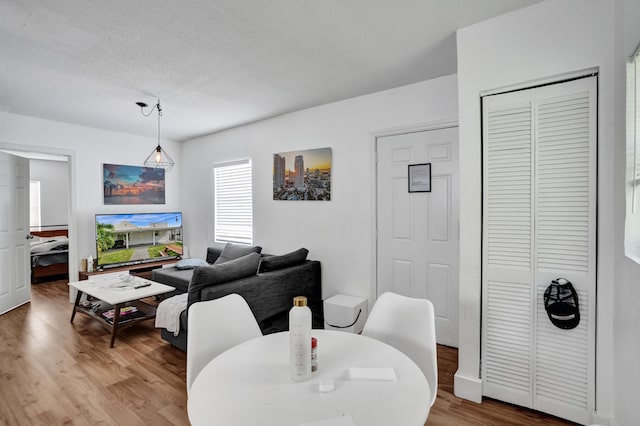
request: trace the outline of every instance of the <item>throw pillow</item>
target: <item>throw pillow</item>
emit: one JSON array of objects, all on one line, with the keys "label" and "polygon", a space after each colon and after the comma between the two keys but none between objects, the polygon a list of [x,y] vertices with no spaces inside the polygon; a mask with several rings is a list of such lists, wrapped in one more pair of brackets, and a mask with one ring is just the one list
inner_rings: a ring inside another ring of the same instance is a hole
[{"label": "throw pillow", "polygon": [[196,302],[200,301],[200,291],[204,288],[209,286],[223,283],[250,276],[256,275],[260,261],[260,254],[254,252],[238,258],[223,263],[206,266],[202,266],[194,268],[194,272],[189,285],[188,294],[188,306]]},{"label": "throw pillow", "polygon": [[283,255],[271,256],[262,257],[259,269],[259,273],[272,271],[304,263],[306,259],[308,252],[307,248],[301,248],[297,250]]},{"label": "throw pillow", "polygon": [[213,264],[223,263],[246,255],[252,253],[261,253],[262,248],[259,246],[247,246],[229,243],[227,243],[223,249],[220,255]]},{"label": "throw pillow", "polygon": [[183,259],[176,263],[175,266],[176,268],[181,270],[192,269],[197,266],[207,266],[208,264],[204,259],[194,258],[191,258],[187,259]]}]

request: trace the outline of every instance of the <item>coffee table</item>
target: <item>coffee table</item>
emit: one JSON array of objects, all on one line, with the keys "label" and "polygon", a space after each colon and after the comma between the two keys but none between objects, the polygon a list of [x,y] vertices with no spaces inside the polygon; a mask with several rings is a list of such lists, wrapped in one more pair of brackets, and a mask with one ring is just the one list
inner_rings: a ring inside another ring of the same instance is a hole
[{"label": "coffee table", "polygon": [[[173,291],[176,288],[125,273],[115,273],[95,276],[88,280],[68,283],[77,291],[70,322],[74,320],[76,313],[80,312],[95,320],[105,328],[111,331],[110,348],[113,348],[118,329],[125,328],[142,321],[155,318],[156,307],[141,300]],[[83,307],[81,301],[83,293],[97,300]],[[137,312],[126,315],[120,315],[123,307],[135,307]],[[113,309],[113,318],[107,318],[103,312]]]}]

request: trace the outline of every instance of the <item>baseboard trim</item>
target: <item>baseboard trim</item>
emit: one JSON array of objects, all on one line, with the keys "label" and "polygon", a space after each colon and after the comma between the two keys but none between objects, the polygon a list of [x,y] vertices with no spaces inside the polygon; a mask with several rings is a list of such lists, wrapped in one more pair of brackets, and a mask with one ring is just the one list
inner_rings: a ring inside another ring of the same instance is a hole
[{"label": "baseboard trim", "polygon": [[600,425],[605,426],[614,426],[618,424],[611,417],[600,415],[596,412],[594,412],[591,416],[591,425],[596,426]]},{"label": "baseboard trim", "polygon": [[473,402],[480,403],[482,402],[482,382],[479,378],[461,375],[458,369],[454,376],[454,396],[465,399]]}]

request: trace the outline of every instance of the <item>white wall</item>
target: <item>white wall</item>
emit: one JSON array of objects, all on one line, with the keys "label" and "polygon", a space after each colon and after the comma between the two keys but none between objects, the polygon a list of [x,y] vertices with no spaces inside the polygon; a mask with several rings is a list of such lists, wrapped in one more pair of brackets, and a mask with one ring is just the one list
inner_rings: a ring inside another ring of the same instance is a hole
[{"label": "white wall", "polygon": [[623,239],[617,221],[621,219],[620,202],[623,192],[624,164],[618,164],[616,153],[624,149],[624,137],[617,132],[614,123],[616,66],[615,61],[615,0],[550,0],[458,31],[458,66],[459,90],[461,197],[460,338],[459,367],[455,382],[455,393],[479,401],[481,389],[479,378],[480,357],[481,289],[481,146],[479,97],[481,92],[540,80],[594,67],[599,67],[599,194],[598,246],[597,403],[598,415],[605,419],[613,415],[614,398],[624,397],[614,386],[613,376],[614,346],[613,329],[616,280],[616,264],[622,249]]},{"label": "white wall", "polygon": [[61,225],[67,225],[69,204],[69,190],[70,186],[69,173],[69,163],[61,161],[39,160],[34,159],[29,161],[30,173],[30,179],[35,180],[40,182],[40,193],[41,223],[44,226]]},{"label": "white wall", "polygon": [[[183,152],[184,167],[182,188],[185,216],[185,241],[192,257],[203,257],[207,246],[212,242],[211,196],[209,177],[212,164],[248,158],[253,161],[254,205],[254,243],[262,246],[265,253],[280,254],[303,247],[310,249],[309,258],[322,261],[323,298],[342,293],[373,299],[375,293],[374,246],[374,133],[387,129],[457,118],[456,76],[448,76],[437,79],[309,109],[186,142]],[[272,200],[272,170],[274,153],[324,147],[332,147],[332,200],[327,202],[277,201]]]},{"label": "white wall", "polygon": [[142,165],[145,158],[157,144],[157,139],[119,133],[0,112],[0,148],[68,155],[72,186],[69,224],[70,228],[70,279],[76,279],[80,258],[85,258],[90,254],[95,257],[95,213],[104,213],[176,211],[181,209],[181,199],[179,189],[179,176],[181,169],[180,143],[170,141],[162,141],[162,145],[170,154],[177,163],[176,167],[166,175],[166,205],[103,205],[102,180],[102,164]]}]

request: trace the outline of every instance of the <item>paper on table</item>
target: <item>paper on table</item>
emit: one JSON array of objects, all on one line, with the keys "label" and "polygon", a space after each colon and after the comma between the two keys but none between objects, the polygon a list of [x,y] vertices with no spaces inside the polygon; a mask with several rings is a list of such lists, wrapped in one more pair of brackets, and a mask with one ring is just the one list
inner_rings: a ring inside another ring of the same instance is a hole
[{"label": "paper on table", "polygon": [[342,416],[330,419],[315,421],[297,425],[299,426],[355,426],[354,422],[350,415]]},{"label": "paper on table", "polygon": [[385,381],[396,381],[397,377],[393,368],[365,368],[351,367],[349,370],[349,376],[351,380],[362,380]]}]

